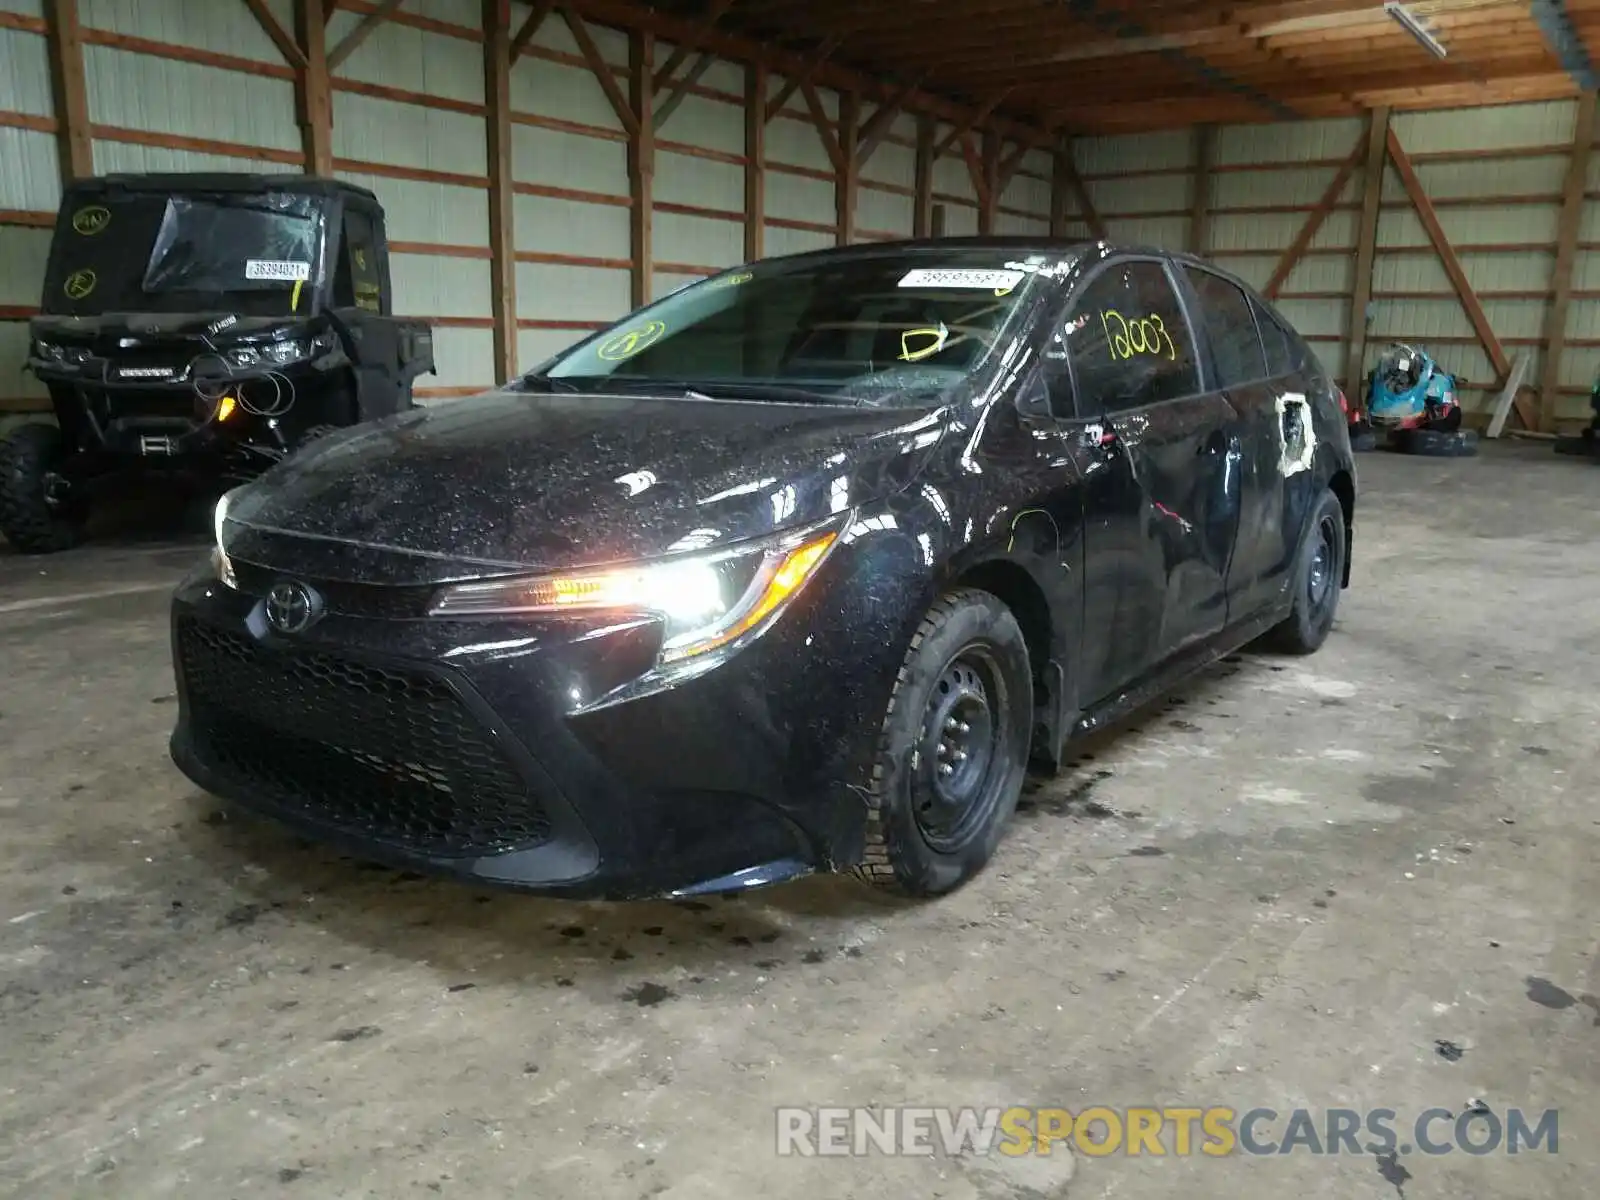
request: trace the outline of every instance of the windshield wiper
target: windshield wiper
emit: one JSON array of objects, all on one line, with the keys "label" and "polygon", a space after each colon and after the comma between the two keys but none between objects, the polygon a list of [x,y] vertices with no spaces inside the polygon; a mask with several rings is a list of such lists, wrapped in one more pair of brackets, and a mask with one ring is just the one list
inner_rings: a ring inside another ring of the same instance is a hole
[{"label": "windshield wiper", "polygon": [[526,390],[541,390],[552,394],[559,393],[581,393],[584,389],[567,380],[554,378],[544,375],[528,374],[520,377],[519,385]]},{"label": "windshield wiper", "polygon": [[667,393],[693,399],[764,399],[796,401],[806,403],[838,403],[833,393],[791,385],[739,380],[720,381],[704,380],[641,380],[614,381],[610,386],[612,390],[623,392],[645,391],[651,394]]}]

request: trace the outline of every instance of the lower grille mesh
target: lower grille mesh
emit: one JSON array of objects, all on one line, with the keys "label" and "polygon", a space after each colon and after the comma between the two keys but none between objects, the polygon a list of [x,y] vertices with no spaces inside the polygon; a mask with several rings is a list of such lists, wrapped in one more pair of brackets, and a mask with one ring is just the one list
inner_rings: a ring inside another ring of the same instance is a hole
[{"label": "lower grille mesh", "polygon": [[433,855],[485,854],[536,845],[550,837],[548,815],[500,750],[448,685],[429,675],[373,666],[315,650],[285,652],[269,649],[249,638],[184,618],[177,628],[177,647],[197,750],[204,760],[279,805],[325,825],[396,846]]}]

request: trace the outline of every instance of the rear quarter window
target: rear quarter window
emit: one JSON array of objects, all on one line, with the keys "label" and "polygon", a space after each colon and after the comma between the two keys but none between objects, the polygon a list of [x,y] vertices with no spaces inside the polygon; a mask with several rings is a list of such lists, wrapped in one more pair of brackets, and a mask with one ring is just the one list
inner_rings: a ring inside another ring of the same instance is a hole
[{"label": "rear quarter window", "polygon": [[1256,325],[1255,310],[1243,290],[1230,281],[1209,271],[1186,265],[1185,271],[1199,299],[1201,315],[1209,337],[1220,386],[1224,388],[1263,379],[1268,375],[1267,359]]}]

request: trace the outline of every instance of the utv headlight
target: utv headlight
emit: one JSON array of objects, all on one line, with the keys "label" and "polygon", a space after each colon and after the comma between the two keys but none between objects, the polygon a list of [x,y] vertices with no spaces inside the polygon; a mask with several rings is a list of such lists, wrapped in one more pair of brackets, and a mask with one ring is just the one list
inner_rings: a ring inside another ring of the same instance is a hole
[{"label": "utv headlight", "polygon": [[262,359],[260,354],[254,347],[239,347],[229,351],[227,357],[232,366],[243,368],[250,368],[258,365]]},{"label": "utv headlight", "polygon": [[214,511],[214,541],[211,553],[211,563],[217,579],[225,586],[231,589],[237,589],[237,581],[231,561],[224,547],[223,531],[232,494],[231,492],[223,495],[218,501]]},{"label": "utv headlight", "polygon": [[299,339],[289,339],[270,343],[264,349],[265,358],[280,365],[295,362],[307,357],[307,343]]},{"label": "utv headlight", "polygon": [[767,628],[822,565],[839,540],[841,521],[731,550],[559,575],[531,576],[455,585],[440,591],[429,610],[440,617],[601,612],[648,615],[661,619],[665,625],[660,665],[680,663],[757,635]]},{"label": "utv headlight", "polygon": [[35,344],[35,353],[37,357],[57,362],[62,361],[65,353],[64,348],[59,344],[38,340]]}]

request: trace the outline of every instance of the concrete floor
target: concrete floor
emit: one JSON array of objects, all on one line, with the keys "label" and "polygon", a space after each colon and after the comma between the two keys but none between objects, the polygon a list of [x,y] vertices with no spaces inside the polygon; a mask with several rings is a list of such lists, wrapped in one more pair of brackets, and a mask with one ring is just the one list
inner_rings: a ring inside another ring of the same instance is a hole
[{"label": "concrete floor", "polygon": [[[1309,661],[1247,656],[1222,664],[1136,724],[1098,743],[1072,775],[1037,788],[989,872],[957,896],[925,906],[898,906],[827,879],[706,905],[579,906],[477,892],[357,864],[225,812],[185,783],[165,758],[172,707],[163,594],[198,550],[119,541],[49,560],[0,559],[0,1192],[22,1196],[475,1196],[729,1198],[1379,1197],[1579,1197],[1600,1177],[1600,925],[1600,763],[1600,466],[1555,458],[1544,446],[1494,447],[1475,462],[1364,456],[1356,576],[1331,643]],[[1392,1108],[1406,1121],[1434,1105],[1458,1112],[1476,1097],[1493,1108],[1560,1109],[1558,1155],[1107,1157],[776,1158],[774,1105],[1197,1105]]]}]

